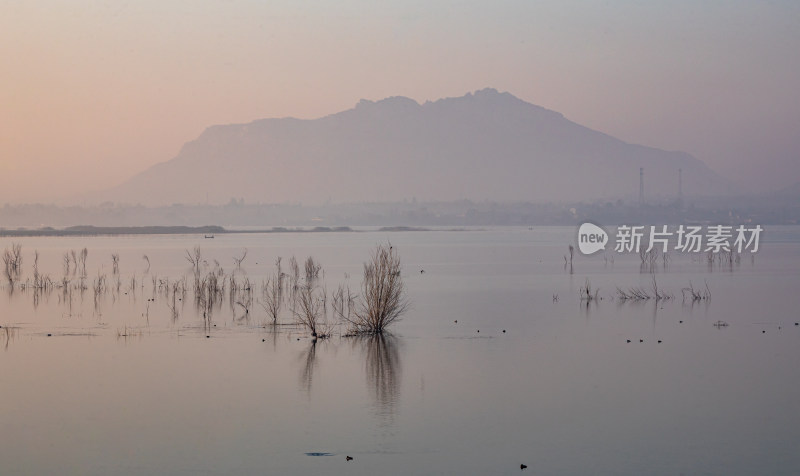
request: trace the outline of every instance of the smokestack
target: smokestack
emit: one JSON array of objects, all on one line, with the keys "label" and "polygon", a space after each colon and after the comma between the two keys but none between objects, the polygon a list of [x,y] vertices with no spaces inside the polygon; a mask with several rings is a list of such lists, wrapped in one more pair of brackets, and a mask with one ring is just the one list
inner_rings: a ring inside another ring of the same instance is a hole
[{"label": "smokestack", "polygon": [[639,202],[640,206],[643,205],[644,201],[644,179],[643,177],[644,173],[643,171],[643,167],[640,167],[640,177],[639,198]]}]

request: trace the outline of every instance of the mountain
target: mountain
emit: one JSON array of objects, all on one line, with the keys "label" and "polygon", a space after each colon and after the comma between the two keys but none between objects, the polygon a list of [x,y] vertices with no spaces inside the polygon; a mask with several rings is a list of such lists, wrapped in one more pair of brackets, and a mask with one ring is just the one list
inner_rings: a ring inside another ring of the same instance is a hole
[{"label": "mountain", "polygon": [[358,201],[391,201],[415,198],[422,200],[444,200],[547,201],[628,198],[638,198],[640,167],[644,167],[646,198],[677,196],[679,167],[682,171],[684,196],[729,193],[731,185],[696,158],[681,152],[670,152],[627,143],[567,120],[563,115],[523,101],[510,94],[486,89],[461,96],[421,104],[402,96],[375,101],[362,100],[352,109],[310,121],[291,118],[264,119],[245,124],[211,126],[183,148],[174,159],[155,165],[101,196],[102,200],[150,205],[177,203],[223,203],[235,198],[251,202],[271,203],[300,202],[305,204]]}]

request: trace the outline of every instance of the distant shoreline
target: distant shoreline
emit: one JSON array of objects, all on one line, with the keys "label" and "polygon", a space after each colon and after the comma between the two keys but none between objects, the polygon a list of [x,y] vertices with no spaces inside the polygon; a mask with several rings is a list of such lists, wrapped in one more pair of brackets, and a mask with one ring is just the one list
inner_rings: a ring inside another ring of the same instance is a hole
[{"label": "distant shoreline", "polygon": [[[328,233],[359,232],[347,226],[337,227],[294,228],[280,227],[274,227],[267,229],[241,230],[229,230],[219,226],[142,226],[120,227],[102,227],[83,225],[58,229],[50,227],[35,229],[18,229],[14,230],[0,229],[0,237],[34,237],[105,236],[128,235],[203,235],[207,238],[212,238],[216,235],[233,234],[278,233]],[[377,231],[387,232],[410,231],[430,231],[426,228],[401,226],[381,227]]]}]

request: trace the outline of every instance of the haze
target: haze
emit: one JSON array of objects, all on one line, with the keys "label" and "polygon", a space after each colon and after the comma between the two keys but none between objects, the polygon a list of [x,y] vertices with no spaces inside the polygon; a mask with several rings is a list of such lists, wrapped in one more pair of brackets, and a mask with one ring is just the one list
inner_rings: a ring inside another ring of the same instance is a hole
[{"label": "haze", "polygon": [[800,55],[800,6],[794,2],[726,2],[712,5],[689,2],[582,2],[573,5],[558,1],[448,2],[276,2],[230,1],[115,2],[5,1],[0,6],[0,202],[51,202],[116,185],[155,164],[175,157],[183,144],[196,138],[207,126],[286,116],[314,118],[351,108],[362,98],[376,100],[401,94],[421,102],[459,95],[487,86],[510,92],[526,101],[564,114],[568,119],[633,143],[688,152],[747,191],[774,191],[800,181]]}]

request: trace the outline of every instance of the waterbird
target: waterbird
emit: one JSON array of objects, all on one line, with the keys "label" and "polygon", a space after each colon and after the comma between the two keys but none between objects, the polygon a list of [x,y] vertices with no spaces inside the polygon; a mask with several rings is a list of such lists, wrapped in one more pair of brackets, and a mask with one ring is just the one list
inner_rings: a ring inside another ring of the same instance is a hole
[{"label": "waterbird", "polygon": [[347,457],[346,455],[346,461],[350,461],[354,459],[354,458],[348,455]]},{"label": "waterbird", "polygon": [[527,465],[523,464],[520,464],[520,469],[523,470],[527,468]]},{"label": "waterbird", "polygon": [[660,340],[658,340],[658,343],[662,343],[662,341]]},{"label": "waterbird", "polygon": [[642,343],[643,341],[643,339],[640,339],[639,342]]},{"label": "waterbird", "polygon": [[628,338],[627,343],[630,343],[632,341],[629,339]]}]

